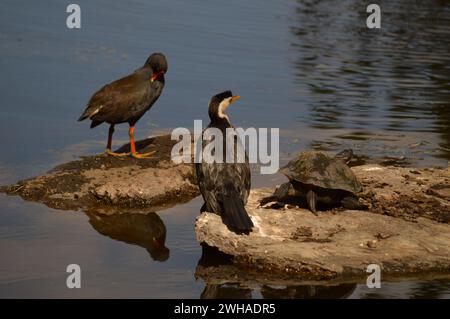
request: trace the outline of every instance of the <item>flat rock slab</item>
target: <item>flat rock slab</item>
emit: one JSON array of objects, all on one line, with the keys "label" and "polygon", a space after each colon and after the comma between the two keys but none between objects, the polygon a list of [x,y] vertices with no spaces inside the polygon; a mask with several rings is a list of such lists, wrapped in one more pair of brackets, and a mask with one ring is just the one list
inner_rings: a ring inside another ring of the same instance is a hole
[{"label": "flat rock slab", "polygon": [[[353,278],[367,276],[365,270],[369,264],[379,264],[384,275],[396,275],[415,274],[429,272],[450,272],[450,224],[440,217],[450,213],[449,204],[450,198],[446,192],[449,179],[449,171],[440,169],[414,170],[420,173],[410,173],[411,169],[379,166],[375,165],[366,165],[353,168],[366,187],[364,200],[370,205],[370,211],[333,210],[320,212],[318,217],[300,206],[280,209],[258,207],[260,199],[272,194],[273,189],[253,189],[246,207],[256,227],[249,235],[238,235],[228,230],[217,214],[203,213],[197,218],[196,225],[197,240],[232,256],[233,263],[247,269],[268,272],[273,276],[315,280],[330,280],[336,278]],[[421,204],[424,210],[410,211],[404,207],[415,206]],[[442,210],[436,219],[437,210],[427,211],[431,207],[438,207]],[[388,202],[401,209],[395,214]],[[413,175],[420,182],[402,175]],[[436,193],[428,191],[434,187]],[[420,198],[420,203],[416,203],[417,198]],[[408,206],[401,205],[400,200]],[[429,206],[429,202],[435,203]]]},{"label": "flat rock slab", "polygon": [[[38,177],[21,181],[13,185],[3,186],[0,190],[10,195],[17,195],[27,200],[41,202],[52,208],[71,210],[111,207],[118,208],[161,208],[188,201],[199,194],[198,188],[195,183],[194,166],[187,164],[174,164],[170,158],[171,149],[176,141],[172,141],[168,135],[154,137],[137,142],[136,147],[141,152],[156,150],[155,158],[136,159],[129,157],[114,157],[106,155],[88,156],[81,159],[60,165],[43,175]],[[129,143],[120,148],[118,152],[129,152]]]},{"label": "flat rock slab", "polygon": [[369,206],[371,211],[409,220],[413,220],[419,217],[424,217],[446,223],[450,222],[450,169],[428,168],[417,169],[413,168],[389,167],[374,165],[364,165],[351,168],[362,183],[364,187],[364,191],[360,195]]}]

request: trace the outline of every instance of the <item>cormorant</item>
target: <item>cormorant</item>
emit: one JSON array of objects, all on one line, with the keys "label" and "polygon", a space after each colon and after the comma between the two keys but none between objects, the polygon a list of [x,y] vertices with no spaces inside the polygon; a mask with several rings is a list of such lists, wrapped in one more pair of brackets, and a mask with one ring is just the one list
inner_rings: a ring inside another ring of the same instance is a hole
[{"label": "cormorant", "polygon": [[[143,66],[131,74],[104,86],[91,97],[85,110],[78,121],[88,118],[92,120],[90,128],[93,128],[105,122],[110,124],[106,152],[108,155],[119,156],[130,155],[137,158],[147,157],[156,152],[154,151],[143,154],[137,154],[134,139],[134,127],[137,122],[144,114],[155,102],[161,94],[165,83],[164,75],[167,71],[168,67],[165,56],[161,53],[152,53]],[[129,122],[130,153],[115,153],[111,151],[112,143],[112,138],[115,124],[124,123]]]},{"label": "cormorant", "polygon": [[[231,91],[226,91],[213,96],[209,104],[209,116],[211,121],[207,128],[203,132],[203,151],[209,143],[205,137],[205,131],[211,128],[216,128],[222,132],[223,140],[223,162],[215,161],[205,161],[205,153],[201,163],[196,164],[196,171],[199,187],[205,202],[201,208],[201,212],[207,211],[220,215],[225,225],[232,231],[239,233],[249,233],[252,229],[253,225],[252,221],[246,211],[245,206],[250,191],[251,181],[251,174],[247,155],[245,153],[245,161],[239,163],[234,157],[234,162],[226,163],[227,138],[226,137],[226,128],[233,128],[225,111],[229,105],[239,99],[239,96],[233,96]],[[241,142],[238,137],[234,137],[232,148],[236,149]]]}]

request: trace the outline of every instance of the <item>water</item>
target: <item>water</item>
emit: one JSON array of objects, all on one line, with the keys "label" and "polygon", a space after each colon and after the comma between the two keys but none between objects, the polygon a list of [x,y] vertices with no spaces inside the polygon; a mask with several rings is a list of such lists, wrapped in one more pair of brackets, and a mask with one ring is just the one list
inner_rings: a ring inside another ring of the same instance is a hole
[{"label": "water", "polygon": [[297,115],[300,128],[307,126],[313,128],[312,132],[326,130],[316,138],[312,138],[313,145],[334,149],[347,145],[369,155],[384,155],[413,157],[418,165],[439,163],[439,159],[450,159],[450,141],[450,82],[450,43],[448,37],[450,30],[449,1],[378,1],[382,9],[382,30],[366,30],[363,6],[359,1],[302,1],[296,8],[295,22],[290,27],[296,38],[291,44],[299,53],[294,63],[298,96],[297,102],[305,106],[306,112]]},{"label": "water", "polygon": [[[151,51],[165,52],[169,62],[166,88],[157,104],[139,123],[136,130],[137,137],[144,137],[179,126],[192,127],[194,118],[207,121],[206,105],[211,95],[228,88],[243,98],[228,110],[234,126],[279,127],[282,135],[281,148],[284,161],[296,150],[313,148],[335,151],[348,147],[365,156],[406,158],[413,166],[446,166],[450,156],[450,1],[379,1],[382,11],[382,30],[365,29],[365,9],[360,1],[205,1],[82,1],[77,1],[82,10],[82,30],[68,30],[65,25],[67,1],[5,1],[0,3],[0,139],[3,150],[0,156],[0,185],[42,173],[57,164],[102,150],[107,136],[106,126],[89,131],[88,124],[75,122],[94,90],[142,65]],[[450,297],[450,283],[444,280],[421,280],[387,284],[375,293],[361,284],[316,288],[296,286],[289,287],[241,286],[205,287],[204,282],[193,277],[201,253],[192,228],[201,203],[200,199],[163,211],[142,216],[100,217],[79,212],[59,211],[0,194],[0,297],[199,297],[211,293],[248,297],[304,297],[325,296],[358,298],[387,297]],[[77,262],[82,268],[82,289],[67,290],[65,266]],[[282,180],[281,176],[263,177],[254,174],[254,186],[272,186]],[[126,141],[126,127],[121,126],[116,134],[115,145]],[[161,243],[165,227],[165,243]],[[153,242],[154,233],[159,241]]]}]

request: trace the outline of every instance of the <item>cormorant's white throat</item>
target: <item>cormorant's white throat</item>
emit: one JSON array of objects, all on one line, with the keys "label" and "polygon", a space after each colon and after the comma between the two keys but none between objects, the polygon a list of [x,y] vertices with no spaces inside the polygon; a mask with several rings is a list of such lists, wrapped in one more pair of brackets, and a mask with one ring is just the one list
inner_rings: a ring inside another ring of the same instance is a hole
[{"label": "cormorant's white throat", "polygon": [[228,120],[229,122],[229,118],[228,116],[225,112],[229,105],[230,105],[232,97],[224,99],[219,105],[218,110],[218,117],[220,118],[224,118]]}]

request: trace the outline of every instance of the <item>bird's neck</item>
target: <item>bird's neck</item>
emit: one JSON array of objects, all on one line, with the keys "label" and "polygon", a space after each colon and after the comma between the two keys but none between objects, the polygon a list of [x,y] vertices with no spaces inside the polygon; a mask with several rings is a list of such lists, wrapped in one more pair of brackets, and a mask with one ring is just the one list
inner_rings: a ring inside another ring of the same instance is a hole
[{"label": "bird's neck", "polygon": [[217,117],[213,117],[210,122],[209,127],[213,127],[218,128],[223,131],[225,131],[227,127],[228,128],[232,128],[233,127],[229,121],[228,116],[227,118]]},{"label": "bird's neck", "polygon": [[165,78],[163,74],[161,75],[159,75],[154,81],[154,83],[158,82],[162,84],[163,86],[165,83]]}]

